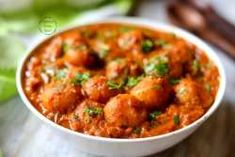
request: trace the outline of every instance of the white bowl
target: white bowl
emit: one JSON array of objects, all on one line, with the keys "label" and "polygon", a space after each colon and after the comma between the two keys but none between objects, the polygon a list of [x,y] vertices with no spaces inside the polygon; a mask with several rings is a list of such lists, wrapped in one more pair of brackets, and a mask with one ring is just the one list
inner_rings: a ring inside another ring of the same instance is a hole
[{"label": "white bowl", "polygon": [[18,91],[23,101],[30,110],[40,119],[51,126],[60,137],[70,141],[72,145],[83,152],[87,152],[91,154],[101,155],[108,156],[141,156],[153,154],[164,150],[178,143],[187,137],[199,127],[203,123],[211,116],[218,107],[222,99],[225,89],[225,76],[224,69],[218,57],[212,49],[204,42],[195,36],[181,29],[165,24],[160,23],[156,21],[152,21],[144,19],[134,18],[112,18],[103,20],[88,22],[84,24],[93,24],[106,22],[119,23],[129,24],[151,28],[167,32],[172,32],[188,41],[194,44],[198,47],[203,50],[219,69],[220,79],[220,83],[218,91],[215,100],[213,104],[210,108],[202,117],[191,124],[181,129],[168,133],[161,135],[151,137],[134,139],[120,139],[99,137],[87,135],[70,130],[59,125],[51,121],[45,117],[38,111],[34,107],[30,102],[26,96],[22,88],[22,72],[26,61],[30,55],[33,50],[41,43],[48,39],[45,39],[38,43],[34,48],[30,49],[29,53],[25,56],[20,65],[17,72],[17,85]]}]

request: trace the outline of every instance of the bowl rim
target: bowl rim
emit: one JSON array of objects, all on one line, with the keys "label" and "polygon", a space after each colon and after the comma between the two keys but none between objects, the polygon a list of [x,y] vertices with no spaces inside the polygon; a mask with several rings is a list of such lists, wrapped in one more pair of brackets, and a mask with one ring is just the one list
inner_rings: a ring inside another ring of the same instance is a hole
[{"label": "bowl rim", "polygon": [[[48,124],[53,127],[61,131],[72,135],[91,140],[107,142],[123,143],[144,142],[162,139],[179,134],[191,129],[200,125],[208,119],[215,111],[219,106],[222,100],[225,91],[226,83],[226,78],[224,68],[219,58],[212,48],[203,41],[194,35],[185,30],[172,25],[148,19],[143,18],[131,17],[113,17],[111,18],[99,19],[93,20],[81,21],[81,24],[75,26],[71,26],[61,30],[54,34],[45,38],[41,39],[30,47],[27,52],[22,59],[17,69],[16,80],[17,89],[20,96],[27,108],[40,119]],[[59,125],[48,119],[35,108],[28,99],[25,94],[23,89],[22,84],[23,69],[27,60],[32,54],[33,50],[34,50],[44,42],[54,36],[71,29],[77,28],[84,25],[98,24],[100,23],[113,23],[128,24],[143,27],[149,28],[153,30],[158,30],[164,32],[168,32],[173,33],[191,43],[192,43],[205,52],[209,59],[212,60],[217,67],[219,71],[220,77],[220,84],[214,102],[204,115],[192,123],[183,128],[167,133],[160,135],[153,136],[141,138],[127,139],[114,138],[94,136],[78,132],[72,130]]]}]

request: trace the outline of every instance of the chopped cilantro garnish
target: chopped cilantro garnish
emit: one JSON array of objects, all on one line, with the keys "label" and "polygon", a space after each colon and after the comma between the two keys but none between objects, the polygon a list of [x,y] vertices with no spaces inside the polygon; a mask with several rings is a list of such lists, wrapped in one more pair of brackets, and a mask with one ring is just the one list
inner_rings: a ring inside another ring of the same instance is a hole
[{"label": "chopped cilantro garnish", "polygon": [[132,87],[136,85],[141,81],[142,77],[128,77],[127,84],[127,86]]},{"label": "chopped cilantro garnish", "polygon": [[151,120],[155,120],[155,118],[161,114],[161,111],[154,111],[153,113],[152,111],[149,115],[149,119]]},{"label": "chopped cilantro garnish", "polygon": [[179,115],[175,115],[173,118],[174,123],[175,125],[179,125],[180,123],[180,119]]},{"label": "chopped cilantro garnish", "polygon": [[206,84],[205,85],[205,89],[209,92],[211,92],[211,88],[212,88],[210,84],[208,83]]},{"label": "chopped cilantro garnish", "polygon": [[168,43],[168,42],[162,39],[157,40],[155,41],[155,45],[159,47],[163,47],[167,45]]},{"label": "chopped cilantro garnish", "polygon": [[110,50],[110,47],[107,45],[103,43],[99,43],[99,47],[98,54],[100,58],[105,58]]},{"label": "chopped cilantro garnish", "polygon": [[169,70],[168,63],[168,62],[167,58],[163,57],[157,57],[145,66],[144,69],[146,73],[151,75],[152,74],[159,76],[163,76],[167,74]]},{"label": "chopped cilantro garnish", "polygon": [[87,46],[83,44],[79,44],[81,45],[77,45],[73,47],[73,49],[78,50],[84,51],[87,50]]},{"label": "chopped cilantro garnish", "polygon": [[72,83],[76,85],[81,84],[88,80],[90,78],[90,74],[88,73],[77,73],[73,79],[72,78]]},{"label": "chopped cilantro garnish", "polygon": [[62,48],[64,54],[65,53],[72,47],[70,45],[65,42],[62,44]]},{"label": "chopped cilantro garnish", "polygon": [[89,116],[94,117],[98,115],[101,115],[103,113],[103,109],[100,107],[88,107],[86,108],[85,108],[84,112],[88,114]]},{"label": "chopped cilantro garnish", "polygon": [[166,63],[160,63],[156,65],[155,66],[155,71],[156,71],[158,75],[162,76],[168,73],[168,64]]},{"label": "chopped cilantro garnish", "polygon": [[143,52],[149,52],[153,50],[154,46],[154,42],[153,41],[149,39],[144,39],[146,40],[142,41],[141,46]]},{"label": "chopped cilantro garnish", "polygon": [[134,134],[140,134],[142,129],[138,127],[136,127],[133,131]]},{"label": "chopped cilantro garnish", "polygon": [[180,79],[178,78],[171,78],[173,77],[169,78],[169,82],[171,85],[175,85],[179,83],[180,81]]},{"label": "chopped cilantro garnish", "polygon": [[192,66],[193,74],[197,74],[200,69],[200,65],[199,61],[195,59],[194,61],[193,59]]},{"label": "chopped cilantro garnish", "polygon": [[85,51],[87,48],[87,46],[83,44],[77,45],[74,46],[69,44],[65,42],[62,44],[62,49],[64,54],[65,53],[69,50],[71,49]]},{"label": "chopped cilantro garnish", "polygon": [[64,79],[67,75],[68,71],[65,67],[64,69],[57,70],[55,76],[55,78],[59,80]]},{"label": "chopped cilantro garnish", "polygon": [[110,90],[117,89],[122,89],[124,85],[124,82],[118,83],[115,82],[111,80],[108,80],[107,83],[109,87]]}]

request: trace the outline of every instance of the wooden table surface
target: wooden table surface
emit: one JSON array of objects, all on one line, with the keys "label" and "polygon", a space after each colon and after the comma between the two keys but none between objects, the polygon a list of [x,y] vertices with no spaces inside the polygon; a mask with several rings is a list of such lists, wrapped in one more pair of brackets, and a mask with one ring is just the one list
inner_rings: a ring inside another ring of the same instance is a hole
[{"label": "wooden table surface", "polygon": [[[50,127],[43,123],[30,113],[18,96],[17,97],[9,101],[4,104],[0,104],[0,148],[2,150],[5,157],[93,157],[90,155],[79,152],[71,146],[68,141],[62,141],[59,136],[54,135]],[[159,154],[153,155],[155,157],[235,157],[235,61],[231,59],[218,50],[215,49],[224,64],[227,76],[227,83],[226,92],[222,104],[213,116],[207,121],[194,133],[187,139],[175,146]],[[141,2],[137,8],[135,14],[138,16],[144,17],[160,21],[167,22],[164,7],[167,3],[164,1],[153,1],[147,0]],[[58,146],[63,142],[63,147],[58,149]]]}]

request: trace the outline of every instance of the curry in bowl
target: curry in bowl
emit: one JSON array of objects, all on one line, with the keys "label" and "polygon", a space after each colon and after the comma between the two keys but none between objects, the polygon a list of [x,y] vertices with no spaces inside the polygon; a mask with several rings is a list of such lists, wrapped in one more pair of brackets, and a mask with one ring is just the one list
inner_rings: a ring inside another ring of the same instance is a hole
[{"label": "curry in bowl", "polygon": [[23,74],[23,86],[25,94],[37,110],[50,120],[62,126],[75,131],[90,135],[114,138],[140,138],[164,134],[184,127],[194,122],[206,113],[215,100],[220,81],[219,71],[213,62],[208,58],[204,52],[191,43],[190,43],[170,32],[164,32],[148,28],[117,23],[102,23],[83,26],[55,35],[35,49],[31,56],[27,59]]}]

